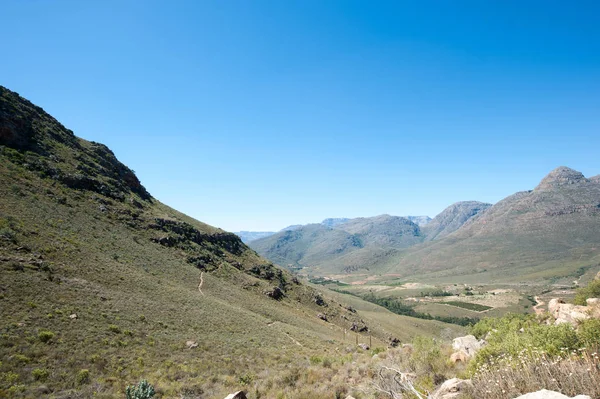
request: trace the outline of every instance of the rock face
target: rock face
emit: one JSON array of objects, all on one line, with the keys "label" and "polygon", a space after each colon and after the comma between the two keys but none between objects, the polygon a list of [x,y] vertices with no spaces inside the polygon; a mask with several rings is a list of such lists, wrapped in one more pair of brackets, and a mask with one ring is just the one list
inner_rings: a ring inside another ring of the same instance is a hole
[{"label": "rock face", "polygon": [[428,241],[439,239],[457,230],[473,217],[491,207],[491,204],[474,201],[463,201],[451,205],[444,210],[422,228],[422,231],[425,236],[425,240]]},{"label": "rock face", "polygon": [[556,325],[564,323],[569,323],[576,327],[579,322],[592,318],[600,318],[600,298],[589,298],[587,301],[587,306],[583,306],[565,303],[561,298],[552,298],[548,304],[548,309],[553,318],[555,319],[554,324]]},{"label": "rock face", "polygon": [[453,341],[453,348],[456,353],[464,353],[467,357],[471,357],[475,355],[477,351],[479,351],[485,343],[485,341],[481,340],[478,341],[473,335],[469,335],[461,337],[455,338]]},{"label": "rock face", "polygon": [[567,167],[561,166],[551,171],[540,183],[536,188],[536,190],[542,190],[551,189],[562,186],[588,182],[589,180],[585,178],[582,173]]},{"label": "rock face", "polygon": [[458,398],[469,392],[473,385],[472,384],[471,380],[465,380],[454,378],[444,382],[431,396],[431,399],[451,399]]},{"label": "rock face", "polygon": [[[546,390],[544,389],[542,390],[522,395],[514,399],[572,399],[571,398],[558,392]],[[573,399],[591,399],[591,397],[586,395],[578,395],[572,398]]]}]

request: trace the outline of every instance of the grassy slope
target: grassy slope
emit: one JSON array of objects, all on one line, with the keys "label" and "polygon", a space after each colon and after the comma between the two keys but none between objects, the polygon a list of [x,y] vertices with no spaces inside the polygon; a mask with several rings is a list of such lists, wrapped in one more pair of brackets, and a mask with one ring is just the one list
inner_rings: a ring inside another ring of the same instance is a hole
[{"label": "grassy slope", "polygon": [[[383,345],[390,334],[408,338],[410,334],[398,329],[406,321],[375,307],[354,313],[326,296],[327,308],[315,304],[316,291],[307,285],[296,283],[290,274],[279,271],[227,233],[194,220],[152,199],[125,168],[104,151],[105,147],[72,137],[57,121],[2,88],[2,98],[23,111],[8,113],[4,103],[0,123],[2,144],[18,145],[7,134],[31,128],[33,135],[19,152],[2,145],[0,151],[0,397],[39,397],[48,392],[54,397],[122,397],[124,386],[146,377],[167,397],[221,397],[245,383],[269,397],[282,390],[295,388],[290,369],[307,366],[310,355],[341,356],[342,331],[361,319],[371,327],[375,345]],[[174,230],[161,229],[156,220],[187,222],[182,225],[201,237],[196,242]],[[278,302],[263,294],[277,284],[284,288],[287,296]],[[445,328],[442,323],[422,322],[420,332],[438,333]],[[48,343],[40,340],[40,333],[47,330],[54,334]],[[205,271],[202,292],[197,291],[202,267]],[[35,369],[48,371],[48,376],[35,379]],[[195,340],[199,347],[189,350],[185,345],[187,340]],[[329,323],[316,318],[318,312],[327,314]],[[96,180],[74,179],[72,174],[79,174]],[[68,188],[83,183],[85,188]],[[89,379],[82,370],[89,370]]]}]

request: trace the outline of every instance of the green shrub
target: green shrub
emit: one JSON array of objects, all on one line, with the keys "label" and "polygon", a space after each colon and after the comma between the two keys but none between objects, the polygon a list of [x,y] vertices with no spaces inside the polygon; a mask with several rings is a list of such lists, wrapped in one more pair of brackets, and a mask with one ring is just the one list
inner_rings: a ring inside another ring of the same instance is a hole
[{"label": "green shrub", "polygon": [[33,370],[32,371],[32,376],[33,376],[35,380],[41,381],[45,381],[48,378],[49,374],[49,373],[47,369],[43,369],[37,368]]},{"label": "green shrub", "polygon": [[110,331],[117,334],[121,333],[121,328],[119,326],[112,324],[110,325],[109,326],[109,331]]},{"label": "green shrub", "polygon": [[[576,350],[582,346],[581,334],[576,332],[571,324],[550,325],[540,324],[531,316],[522,317],[511,314],[501,318],[484,319],[473,327],[472,332],[477,336],[491,332],[487,339],[487,345],[477,353],[469,368],[470,372],[474,372],[485,364],[493,363],[496,358],[511,358],[516,360],[521,355],[531,355],[535,353],[541,353],[552,358],[566,351]],[[590,334],[594,334],[595,326],[589,325]],[[590,341],[594,338],[585,335]]]},{"label": "green shrub", "polygon": [[78,385],[81,385],[89,383],[90,379],[90,371],[87,369],[83,369],[78,372],[76,379]]},{"label": "green shrub", "polygon": [[141,380],[139,384],[127,387],[125,392],[126,394],[126,399],[148,399],[154,397],[155,393],[154,387],[145,380]]},{"label": "green shrub", "polygon": [[583,346],[589,349],[595,348],[596,349],[600,347],[600,319],[590,319],[582,322],[579,326],[577,333],[578,338],[582,346]]},{"label": "green shrub", "polygon": [[594,280],[585,287],[578,289],[574,301],[574,303],[578,305],[586,305],[586,300],[589,298],[595,298],[600,297],[600,280]]},{"label": "green shrub", "polygon": [[52,339],[55,335],[52,331],[44,330],[43,330],[38,333],[38,339],[42,342],[47,343],[52,340]]},{"label": "green shrub", "polygon": [[30,362],[31,360],[30,358],[24,355],[20,354],[17,354],[14,356],[14,360],[19,363],[26,364]]}]

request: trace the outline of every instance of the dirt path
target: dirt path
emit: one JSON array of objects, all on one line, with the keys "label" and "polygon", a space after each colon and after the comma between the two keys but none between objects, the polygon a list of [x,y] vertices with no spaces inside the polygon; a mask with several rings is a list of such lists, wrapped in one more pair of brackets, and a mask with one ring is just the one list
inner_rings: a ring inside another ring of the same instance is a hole
[{"label": "dirt path", "polygon": [[535,295],[534,300],[536,301],[536,305],[533,306],[533,309],[536,315],[540,315],[540,314],[544,313],[544,309],[541,309],[542,306],[545,305],[545,302],[541,301],[539,297]]}]

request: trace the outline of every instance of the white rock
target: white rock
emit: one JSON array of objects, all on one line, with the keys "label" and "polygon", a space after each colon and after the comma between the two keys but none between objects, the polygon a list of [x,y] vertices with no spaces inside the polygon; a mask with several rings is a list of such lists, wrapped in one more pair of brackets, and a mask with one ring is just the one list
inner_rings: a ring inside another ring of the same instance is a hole
[{"label": "white rock", "polygon": [[[557,392],[543,389],[543,390],[522,395],[514,399],[572,399],[567,396]],[[573,399],[591,399],[588,395],[579,395],[572,398]]]},{"label": "white rock", "polygon": [[451,379],[446,381],[431,395],[431,399],[451,399],[458,398],[463,395],[471,388],[472,388],[472,384],[471,380],[464,380],[456,378]]},{"label": "white rock", "polygon": [[480,350],[485,341],[479,341],[472,335],[468,335],[466,336],[460,337],[453,339],[453,349],[456,351],[460,351],[464,352],[468,356],[474,356],[476,352]]}]

